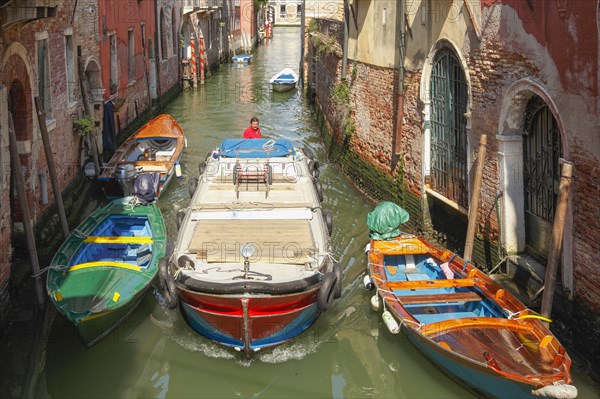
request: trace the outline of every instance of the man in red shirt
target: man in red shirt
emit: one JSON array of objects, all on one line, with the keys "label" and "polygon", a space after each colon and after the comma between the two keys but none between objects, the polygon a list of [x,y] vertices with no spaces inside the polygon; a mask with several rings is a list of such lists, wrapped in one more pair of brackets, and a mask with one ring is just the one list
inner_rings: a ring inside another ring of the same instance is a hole
[{"label": "man in red shirt", "polygon": [[243,134],[243,138],[249,139],[250,138],[261,138],[261,132],[259,126],[259,121],[257,117],[253,117],[250,121],[250,126],[245,130]]}]

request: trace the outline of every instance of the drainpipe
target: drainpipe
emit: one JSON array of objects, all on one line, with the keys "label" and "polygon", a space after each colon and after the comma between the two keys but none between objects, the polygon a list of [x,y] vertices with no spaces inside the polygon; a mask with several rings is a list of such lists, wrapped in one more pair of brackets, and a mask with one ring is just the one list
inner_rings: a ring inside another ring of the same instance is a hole
[{"label": "drainpipe", "polygon": [[348,55],[348,49],[349,27],[349,11],[348,0],[343,0],[344,14],[344,29],[343,46],[342,64],[341,79],[342,81],[346,80],[347,61]]},{"label": "drainpipe", "polygon": [[301,15],[301,42],[300,55],[299,74],[299,78],[302,82],[302,86],[304,86],[304,63],[305,53],[304,55],[305,47],[305,22],[306,14],[305,12],[306,2],[307,1],[303,0],[302,4]]},{"label": "drainpipe", "polygon": [[397,114],[395,142],[394,150],[395,154],[399,154],[401,150],[400,140],[398,140],[399,136],[402,131],[403,127],[404,101],[404,76],[405,70],[404,68],[405,52],[406,24],[405,5],[405,0],[402,0],[398,2],[400,10],[400,34],[399,51],[400,55],[398,73],[399,71],[398,82],[398,95]]},{"label": "drainpipe", "polygon": [[155,3],[154,16],[155,14],[155,50],[156,48],[155,57],[156,63],[155,63],[157,78],[156,85],[157,83],[157,97],[158,101],[159,109],[162,109],[162,93],[160,84],[161,70],[160,65],[162,62],[162,42],[159,47],[160,34],[159,36],[159,27],[162,31],[162,26],[160,26],[160,22],[158,10],[159,4],[158,0]]}]

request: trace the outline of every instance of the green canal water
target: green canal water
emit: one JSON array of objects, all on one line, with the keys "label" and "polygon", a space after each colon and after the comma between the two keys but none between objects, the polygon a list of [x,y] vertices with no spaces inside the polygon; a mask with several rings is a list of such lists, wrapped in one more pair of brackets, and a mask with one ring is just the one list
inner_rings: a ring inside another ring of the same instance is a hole
[{"label": "green canal water", "polygon": [[[374,207],[327,159],[323,142],[305,99],[298,90],[286,93],[272,93],[267,80],[284,67],[298,68],[300,57],[299,28],[276,28],[273,39],[260,46],[254,53],[253,63],[246,66],[223,65],[199,90],[184,92],[164,109],[182,125],[188,139],[182,162],[184,177],[173,181],[159,201],[171,236],[175,237],[175,213],[189,203],[188,183],[198,175],[199,161],[224,138],[239,137],[253,115],[260,119],[263,137],[284,137],[314,150],[321,165],[321,179],[325,195],[324,206],[334,212],[333,247],[343,269],[343,297],[319,318],[313,327],[298,338],[278,347],[260,352],[250,361],[243,360],[240,354],[216,344],[192,331],[183,320],[178,310],[165,311],[150,293],[131,317],[109,337],[90,349],[85,349],[78,340],[72,327],[61,316],[55,319],[48,340],[45,364],[37,391],[39,397],[62,398],[340,398],[469,398],[473,395],[443,374],[420,355],[403,336],[390,334],[382,323],[380,315],[370,310],[369,299],[372,294],[361,287],[366,261],[364,249],[368,239],[365,216]],[[581,398],[598,398],[598,392],[584,376],[575,375]]]}]

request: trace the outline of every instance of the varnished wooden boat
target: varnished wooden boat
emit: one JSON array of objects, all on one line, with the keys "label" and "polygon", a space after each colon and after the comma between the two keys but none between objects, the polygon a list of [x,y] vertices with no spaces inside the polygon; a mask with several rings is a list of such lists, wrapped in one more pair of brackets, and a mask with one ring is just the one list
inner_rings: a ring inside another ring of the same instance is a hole
[{"label": "varnished wooden boat", "polygon": [[[170,115],[161,114],[150,121],[128,138],[118,149],[104,168],[98,178],[107,197],[112,198],[131,194],[123,192],[116,180],[118,169],[130,164],[135,174],[160,172],[160,181],[156,195],[157,199],[175,173],[176,165],[180,160],[185,143],[185,138],[182,128]],[[127,176],[129,180],[135,176]]]},{"label": "varnished wooden boat", "polygon": [[[201,163],[201,174],[193,193],[190,207],[179,215],[179,234],[164,281],[172,281],[185,319],[196,332],[221,344],[235,348],[249,357],[257,350],[283,343],[297,336],[310,327],[321,313],[329,308],[334,298],[341,295],[341,270],[332,257],[330,245],[331,213],[321,209],[322,193],[317,166],[309,151],[296,148],[286,139],[230,139],[225,141]],[[250,244],[254,251],[244,255]]]},{"label": "varnished wooden boat", "polygon": [[401,330],[424,355],[446,372],[485,397],[508,398],[546,397],[551,398],[576,398],[577,390],[571,383],[570,367],[571,361],[564,348],[544,323],[544,318],[527,308],[515,297],[471,264],[447,251],[440,251],[421,238],[405,237],[400,236],[391,241],[371,241],[368,252],[370,280],[378,292],[371,300],[374,308],[384,307],[383,318],[391,332],[397,333]]},{"label": "varnished wooden boat", "polygon": [[47,285],[48,295],[59,312],[75,325],[84,344],[89,347],[108,335],[137,307],[157,275],[159,259],[165,255],[166,247],[166,231],[162,215],[156,204],[138,205],[132,196],[116,199],[93,213],[68,237],[53,258],[48,274]]}]

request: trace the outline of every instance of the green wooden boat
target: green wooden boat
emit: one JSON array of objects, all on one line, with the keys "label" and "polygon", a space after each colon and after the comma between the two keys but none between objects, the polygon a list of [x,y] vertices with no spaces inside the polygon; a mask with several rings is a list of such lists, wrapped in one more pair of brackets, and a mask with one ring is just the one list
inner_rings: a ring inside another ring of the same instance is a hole
[{"label": "green wooden boat", "polygon": [[158,273],[158,261],[166,254],[166,231],[161,212],[155,204],[145,205],[135,205],[134,197],[118,198],[92,213],[65,241],[52,260],[48,274],[47,285],[48,295],[58,310],[62,314],[75,325],[85,345],[89,347],[100,341],[124,321],[140,302]]}]

